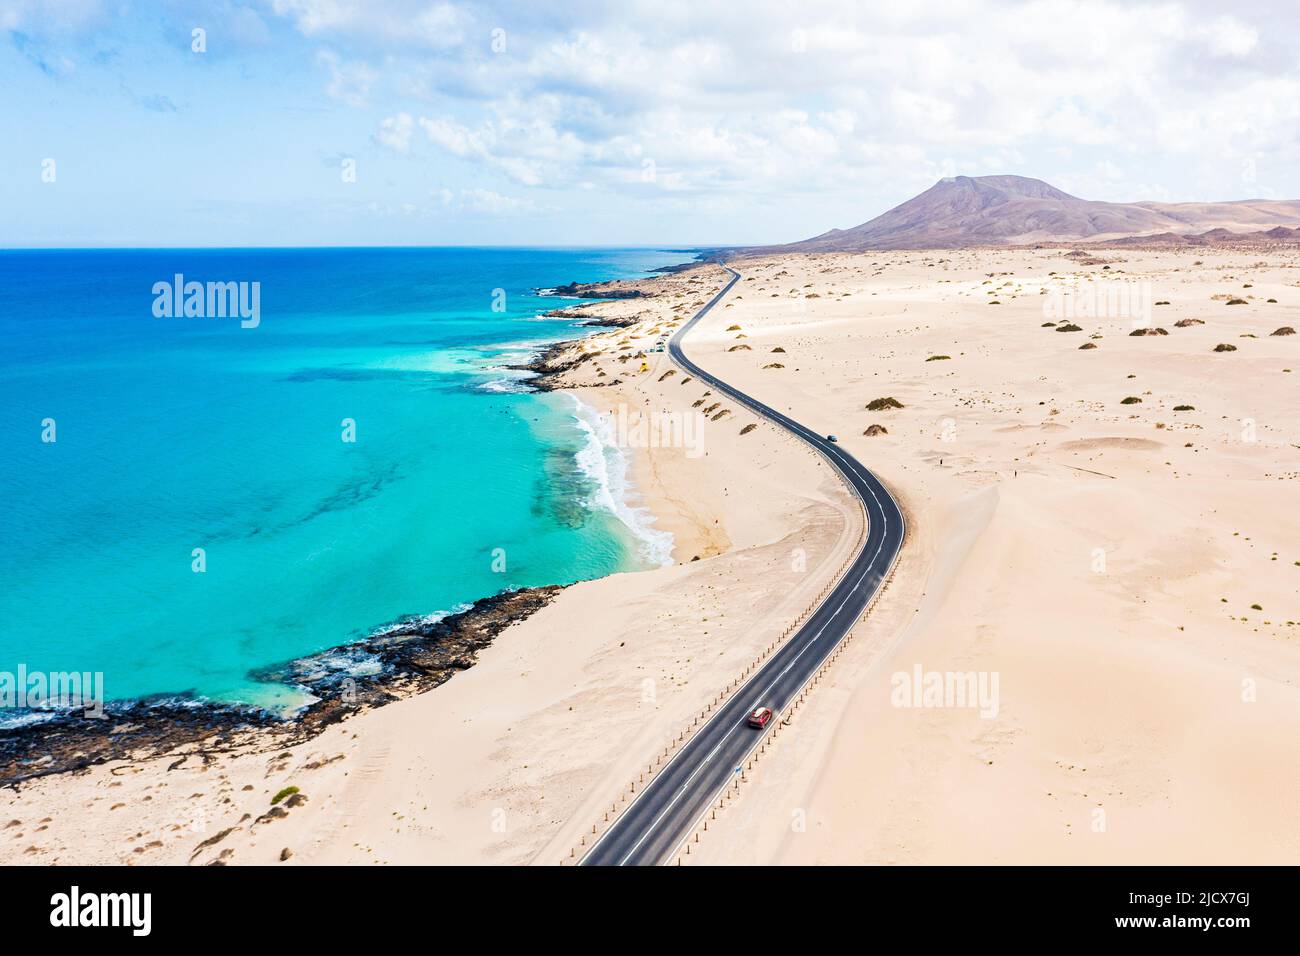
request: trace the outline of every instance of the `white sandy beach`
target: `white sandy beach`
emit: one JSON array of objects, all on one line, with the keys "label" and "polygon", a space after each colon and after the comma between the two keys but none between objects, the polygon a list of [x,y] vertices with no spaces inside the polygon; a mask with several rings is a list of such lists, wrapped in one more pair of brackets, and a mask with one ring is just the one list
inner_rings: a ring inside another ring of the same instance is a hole
[{"label": "white sandy beach", "polygon": [[[801,256],[738,263],[745,280],[687,339],[694,360],[819,431],[832,432],[887,483],[909,515],[909,537],[893,582],[848,649],[698,846],[691,861],[724,863],[1289,862],[1300,852],[1292,795],[1300,785],[1300,520],[1295,507],[1300,458],[1294,415],[1300,337],[1268,334],[1300,323],[1300,254],[1275,251],[1102,252],[1088,265],[1064,249]],[[636,452],[635,490],[674,542],[672,566],[572,586],[545,610],[505,631],[473,667],[431,692],[361,714],[289,750],[123,761],[7,791],[3,861],[43,863],[565,863],[645,767],[812,599],[849,552],[857,510],[825,463],[783,434],[725,402],[704,423],[699,457],[677,447]],[[569,374],[577,393],[592,409],[689,413],[717,402],[656,353],[623,362],[694,311],[725,279],[717,265],[647,281],[655,297],[602,303],[599,315],[643,315],[637,326],[603,332],[577,347],[600,353]],[[1077,276],[1150,283],[1152,323],[1170,334],[1133,337],[1130,317],[1077,317],[1078,333],[1043,326],[1049,294]],[[998,716],[986,719],[970,708],[904,708],[891,705],[890,676],[922,669],[998,674]],[[272,795],[292,784],[306,799],[265,820]],[[893,396],[903,407],[869,413],[866,403]]]}]

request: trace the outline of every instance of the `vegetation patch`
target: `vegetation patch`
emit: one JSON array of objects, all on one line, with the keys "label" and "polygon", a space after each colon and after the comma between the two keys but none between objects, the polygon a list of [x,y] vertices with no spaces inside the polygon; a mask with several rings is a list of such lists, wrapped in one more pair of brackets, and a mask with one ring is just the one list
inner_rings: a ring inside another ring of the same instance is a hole
[{"label": "vegetation patch", "polygon": [[874,399],[866,405],[866,409],[872,411],[881,411],[891,409],[900,409],[904,407],[902,403],[892,396]]}]

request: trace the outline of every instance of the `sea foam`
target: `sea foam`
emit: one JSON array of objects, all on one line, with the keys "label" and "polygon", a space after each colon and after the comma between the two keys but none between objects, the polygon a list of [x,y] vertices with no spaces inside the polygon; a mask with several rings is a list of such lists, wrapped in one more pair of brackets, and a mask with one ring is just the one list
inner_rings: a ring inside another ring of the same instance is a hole
[{"label": "sea foam", "polygon": [[626,451],[618,446],[614,427],[609,420],[574,396],[570,396],[575,403],[574,419],[585,437],[585,443],[576,455],[576,463],[581,473],[591,481],[594,489],[584,504],[594,510],[603,510],[616,516],[638,541],[640,555],[650,566],[672,565],[673,534],[655,527],[655,517],[648,507],[632,504],[636,492],[629,475],[631,462]]}]

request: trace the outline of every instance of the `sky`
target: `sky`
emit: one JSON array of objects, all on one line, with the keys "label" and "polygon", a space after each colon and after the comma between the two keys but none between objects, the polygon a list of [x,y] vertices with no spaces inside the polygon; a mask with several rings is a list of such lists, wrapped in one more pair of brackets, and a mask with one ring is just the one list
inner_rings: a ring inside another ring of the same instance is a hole
[{"label": "sky", "polygon": [[417,245],[698,246],[792,241],[867,220],[948,176],[1014,173],[1039,178],[1084,199],[1194,201],[1300,197],[1300,9],[1289,3],[1237,2],[878,2],[655,0],[460,3],[423,0],[0,0],[0,247],[97,246]]}]

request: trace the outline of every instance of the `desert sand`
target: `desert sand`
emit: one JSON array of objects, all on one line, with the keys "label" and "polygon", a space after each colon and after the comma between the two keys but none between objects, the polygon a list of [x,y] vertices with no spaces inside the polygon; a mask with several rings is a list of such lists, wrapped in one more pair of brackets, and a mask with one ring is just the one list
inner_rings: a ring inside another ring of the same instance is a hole
[{"label": "desert sand", "polygon": [[[1294,416],[1300,338],[1269,333],[1300,324],[1300,252],[1039,249],[792,256],[738,261],[743,279],[686,342],[693,359],[820,431],[833,432],[892,489],[909,516],[909,535],[893,582],[781,738],[693,850],[689,863],[1294,862],[1300,847],[1293,795],[1300,787],[1300,521],[1296,509],[1300,454]],[[546,609],[506,630],[472,667],[431,692],[361,714],[296,747],[262,753],[254,739],[235,751],[125,761],[31,782],[5,794],[4,863],[569,863],[649,764],[802,611],[840,565],[856,536],[857,510],[824,461],[726,401],[702,422],[698,455],[682,446],[633,450],[640,500],[676,538],[672,566],[573,585]],[[724,283],[721,267],[708,265],[645,282],[649,297],[600,303],[592,315],[638,319],[571,347],[589,353],[548,401],[580,400],[601,411],[696,413],[719,401],[649,348]],[[967,707],[895,707],[891,675],[923,670],[998,675],[996,716]],[[1138,305],[1121,315],[1076,310],[1068,332],[1052,309],[1129,281]],[[902,406],[869,412],[866,404],[889,396]],[[299,790],[271,810],[271,797],[290,786]]]},{"label": "desert sand", "polygon": [[[1295,862],[1300,836],[1290,797],[1300,783],[1300,522],[1296,509],[1299,459],[1295,421],[1297,338],[1269,334],[1297,324],[1300,256],[1296,252],[1065,254],[1066,250],[884,254],[745,263],[744,297],[725,313],[761,355],[778,344],[788,351],[781,371],[724,352],[725,335],[702,333],[695,351],[727,378],[839,433],[847,447],[882,476],[908,510],[910,536],[893,585],[781,744],[766,756],[722,827],[695,848],[699,863],[1086,863]],[[991,720],[968,708],[892,707],[890,676],[919,666],[928,671],[998,674],[1001,708]],[[1149,309],[1108,317],[1076,315],[1079,332],[1055,331],[1052,289],[1071,288],[1074,296],[1132,280],[1149,284]],[[903,408],[869,413],[868,401],[896,397]],[[1131,335],[1136,327],[1164,328],[1169,335]],[[874,423],[888,434],[862,435]]]}]

